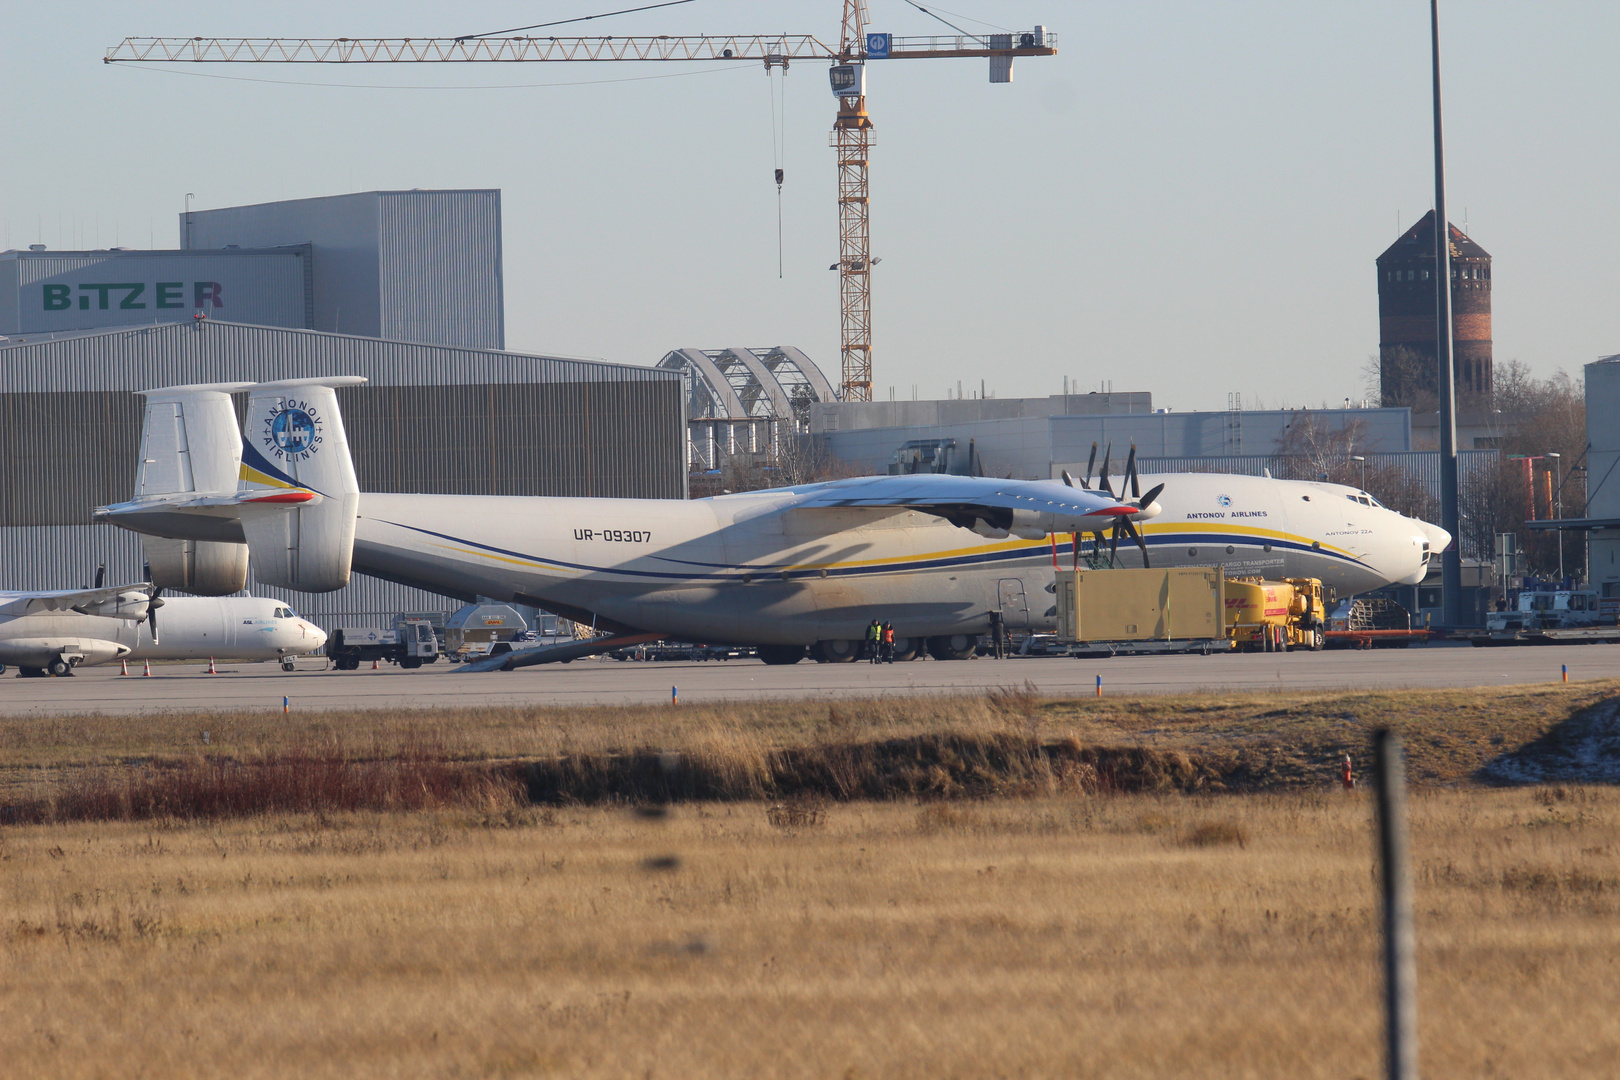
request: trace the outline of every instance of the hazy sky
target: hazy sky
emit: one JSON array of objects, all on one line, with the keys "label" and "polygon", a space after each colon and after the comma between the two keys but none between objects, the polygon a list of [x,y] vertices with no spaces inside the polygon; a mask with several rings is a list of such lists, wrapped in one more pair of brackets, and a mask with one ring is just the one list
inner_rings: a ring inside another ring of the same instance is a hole
[{"label": "hazy sky", "polygon": [[[986,60],[873,61],[868,94],[877,137],[871,165],[876,397],[939,397],[958,380],[1006,396],[1060,392],[1065,375],[1087,390],[1106,380],[1180,410],[1221,408],[1238,391],[1248,407],[1332,403],[1365,395],[1364,366],[1378,344],[1374,258],[1432,204],[1427,0],[1127,2],[948,0],[951,20],[970,29],[1050,27],[1060,55],[1018,60],[1012,85],[989,85]],[[499,187],[503,192],[508,347],[650,365],[672,347],[799,345],[838,381],[835,168],[827,134],[836,108],[822,63],[796,64],[785,79],[748,64],[103,65],[102,53],[126,35],[453,36],[632,6],[600,0],[470,3],[370,2],[204,5],[153,0],[144,3],[8,4],[0,32],[0,247],[175,246],[185,192],[202,208],[384,188]],[[1547,374],[1620,351],[1620,137],[1613,60],[1620,37],[1620,3],[1446,1],[1442,6],[1450,215],[1494,256],[1494,355]],[[790,32],[837,38],[838,0],[701,1],[548,32],[597,34]],[[772,91],[785,94],[784,278],[778,280]],[[904,35],[951,32],[900,0],[872,0],[872,28]]]}]

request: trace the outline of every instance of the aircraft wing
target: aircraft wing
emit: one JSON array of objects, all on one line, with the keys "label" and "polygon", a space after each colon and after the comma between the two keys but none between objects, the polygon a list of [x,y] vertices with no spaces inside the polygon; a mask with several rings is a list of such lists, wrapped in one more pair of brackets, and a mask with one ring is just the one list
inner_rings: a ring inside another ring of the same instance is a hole
[{"label": "aircraft wing", "polygon": [[[0,615],[15,617],[45,612],[68,611],[138,620],[144,616],[154,587],[149,583],[143,582],[95,589],[34,592],[0,593]],[[131,593],[140,594],[139,599],[129,597]]]},{"label": "aircraft wing", "polygon": [[911,510],[938,516],[964,528],[1042,537],[1048,533],[1098,530],[1112,524],[1118,517],[1142,514],[1142,510],[1107,493],[1069,487],[1055,481],[1023,481],[938,474],[919,474],[832,481],[799,489],[806,497],[793,504],[793,509],[884,508]]}]

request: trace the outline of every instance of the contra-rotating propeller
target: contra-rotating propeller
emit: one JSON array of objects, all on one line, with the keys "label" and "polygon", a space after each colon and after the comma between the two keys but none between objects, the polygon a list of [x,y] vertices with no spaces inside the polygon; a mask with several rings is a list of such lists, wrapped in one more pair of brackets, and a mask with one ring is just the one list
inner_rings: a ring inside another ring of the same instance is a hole
[{"label": "contra-rotating propeller", "polygon": [[[1116,497],[1122,502],[1144,511],[1151,507],[1165,488],[1162,483],[1150,489],[1144,498],[1140,490],[1139,477],[1135,466],[1136,450],[1133,443],[1129,452],[1120,491]],[[1134,540],[1141,551],[1145,567],[1152,567],[1144,535],[1136,528],[1129,515],[1119,515],[1109,530],[1109,563],[1111,567],[1117,563],[1117,548],[1121,531]],[[1109,473],[1111,445],[1105,449],[1102,469],[1098,477],[1098,489],[1110,495],[1115,495]],[[1094,441],[1082,487],[1088,490],[1092,464],[1096,461],[1097,445]],[[1092,532],[1094,554],[1100,552],[1103,540],[1102,532]],[[1065,469],[1063,476],[1064,484],[1075,487],[1073,479]],[[1129,500],[1123,495],[1128,486],[1130,493]]]}]

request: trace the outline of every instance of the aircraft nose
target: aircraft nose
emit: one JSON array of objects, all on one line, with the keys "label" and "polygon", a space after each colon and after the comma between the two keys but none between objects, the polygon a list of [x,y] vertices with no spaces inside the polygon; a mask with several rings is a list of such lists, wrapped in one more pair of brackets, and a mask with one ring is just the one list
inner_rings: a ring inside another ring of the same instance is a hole
[{"label": "aircraft nose", "polygon": [[1451,534],[1439,526],[1418,519],[1415,523],[1429,542],[1431,554],[1436,556],[1448,547],[1452,539]]},{"label": "aircraft nose", "polygon": [[323,647],[327,639],[326,633],[318,627],[304,620],[303,624],[305,639],[308,645],[308,651],[314,651]]}]

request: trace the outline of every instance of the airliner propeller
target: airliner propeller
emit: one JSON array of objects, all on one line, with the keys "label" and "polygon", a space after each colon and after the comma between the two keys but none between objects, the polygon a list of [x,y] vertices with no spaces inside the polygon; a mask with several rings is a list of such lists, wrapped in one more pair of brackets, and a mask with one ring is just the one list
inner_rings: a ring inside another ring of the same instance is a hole
[{"label": "airliner propeller", "polygon": [[[150,627],[154,646],[159,643],[159,636],[157,615],[159,609],[164,603],[160,596],[163,591],[162,585],[153,589],[150,595],[148,609],[146,618]],[[144,564],[143,569],[143,576],[147,581],[151,581],[151,573],[149,564]]]}]

